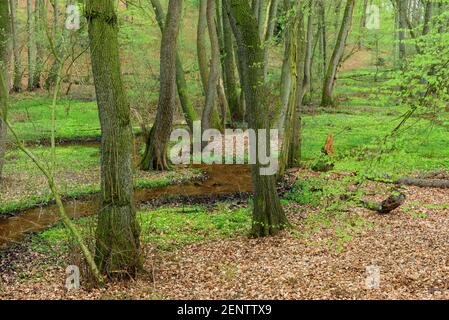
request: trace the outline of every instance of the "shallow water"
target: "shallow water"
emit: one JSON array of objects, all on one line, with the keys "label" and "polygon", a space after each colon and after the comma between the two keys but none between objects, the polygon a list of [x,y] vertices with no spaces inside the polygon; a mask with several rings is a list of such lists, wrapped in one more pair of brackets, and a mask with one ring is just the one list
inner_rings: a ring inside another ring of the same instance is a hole
[{"label": "shallow water", "polygon": [[[157,188],[135,190],[134,198],[136,203],[140,203],[155,199],[160,199],[175,196],[183,196],[192,197],[208,195],[220,195],[238,193],[246,193],[252,191],[251,180],[248,166],[242,165],[212,165],[210,166],[198,166],[199,169],[206,173],[206,179],[203,181],[194,181],[181,184],[173,185]],[[50,227],[60,221],[59,211],[56,205],[50,205],[39,207],[26,210],[14,216],[5,218],[0,218],[0,248],[4,248],[14,242],[19,242],[26,233],[40,231]],[[93,195],[82,198],[82,200],[69,200],[64,203],[67,214],[73,218],[77,218],[96,214],[98,210],[98,195]]]}]

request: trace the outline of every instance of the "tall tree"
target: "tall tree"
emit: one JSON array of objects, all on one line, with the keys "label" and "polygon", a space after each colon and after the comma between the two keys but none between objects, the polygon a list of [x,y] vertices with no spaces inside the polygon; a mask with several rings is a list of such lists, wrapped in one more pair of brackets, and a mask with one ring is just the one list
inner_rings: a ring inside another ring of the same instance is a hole
[{"label": "tall tree", "polygon": [[45,25],[47,18],[47,9],[44,0],[35,0],[35,33],[37,37],[36,42],[36,60],[35,67],[33,88],[40,88],[40,84],[41,76],[42,71],[44,62],[43,59],[45,47],[44,44],[45,32],[44,34]]},{"label": "tall tree", "polygon": [[270,43],[272,41],[277,15],[278,9],[278,5],[279,1],[277,0],[270,0],[268,7],[268,13],[266,17],[265,29],[264,42],[264,64],[265,62],[264,75],[265,79],[266,79],[268,71],[268,63]]},{"label": "tall tree", "polygon": [[[258,32],[258,24],[257,20],[253,14],[248,2],[239,0],[225,0],[227,12],[230,18],[232,28],[237,41],[239,58],[241,59],[243,68],[242,83],[248,112],[247,116],[250,128],[255,129],[269,129],[267,91],[264,82],[264,52]],[[275,175],[261,175],[260,168],[262,167],[258,159],[255,164],[251,168],[251,174],[254,193],[253,206],[253,213],[252,234],[255,236],[266,236],[276,234],[288,224],[286,216],[281,206],[276,188]],[[267,144],[269,144],[269,135],[267,130]]]},{"label": "tall tree", "polygon": [[115,0],[87,0],[85,12],[88,22],[88,28],[92,66],[102,133],[101,180],[101,198],[96,237],[96,262],[101,272],[111,276],[127,277],[134,276],[141,264],[140,257],[139,227],[137,222],[133,196],[133,180],[132,157],[133,139],[129,104],[127,100],[121,76],[118,43],[118,21],[115,6]]},{"label": "tall tree", "polygon": [[346,44],[347,39],[350,31],[353,15],[355,3],[355,0],[347,0],[345,10],[337,40],[334,49],[327,71],[324,81],[321,104],[322,106],[327,107],[333,105],[334,102],[332,97],[338,69],[342,60]]},{"label": "tall tree", "polygon": [[[230,22],[227,14],[222,14],[223,26],[223,37],[224,57],[223,61],[224,69],[224,77],[225,89],[228,99],[231,116],[232,121],[237,122],[243,122],[244,118],[244,112],[243,107],[240,101],[237,85],[237,79],[235,74],[236,64],[234,51],[234,42]],[[222,8],[224,5],[222,2]]]},{"label": "tall tree", "polygon": [[14,64],[13,88],[13,92],[20,92],[22,89],[22,67],[20,51],[18,39],[18,26],[17,11],[17,7],[16,0],[9,0],[10,7],[11,23],[11,36],[13,48]]},{"label": "tall tree", "polygon": [[27,0],[27,25],[28,47],[28,90],[31,91],[34,89],[34,70],[35,54],[34,45],[35,45],[33,21],[33,0]]},{"label": "tall tree", "polygon": [[[176,83],[179,97],[184,117],[189,127],[189,128],[193,129],[193,122],[198,119],[198,115],[188,94],[188,89],[186,80],[184,74],[183,65],[178,50],[176,53]],[[157,21],[160,28],[162,33],[164,29],[165,18],[166,19],[163,9],[159,0],[151,0],[151,3],[155,12]]]},{"label": "tall tree", "polygon": [[[2,73],[6,83],[8,83],[8,75],[9,45],[10,28],[11,26],[8,2],[6,1],[1,1],[0,4],[0,72]],[[6,149],[6,124],[3,120],[3,110],[7,109],[2,107],[8,102],[6,101],[7,97],[0,95],[0,181],[2,178],[2,173],[4,162],[4,157]]]},{"label": "tall tree", "polygon": [[168,170],[170,166],[167,156],[167,148],[173,125],[173,117],[176,105],[176,62],[177,42],[182,10],[182,0],[170,0],[164,28],[162,34],[160,56],[160,91],[159,100],[156,118],[147,141],[145,153],[141,163],[142,170]]},{"label": "tall tree", "polygon": [[210,67],[207,81],[206,98],[205,104],[202,117],[202,131],[212,128],[212,119],[217,90],[217,87],[220,75],[219,67],[220,63],[219,50],[219,44],[216,29],[215,17],[216,11],[216,4],[215,0],[207,0],[206,17],[210,40],[211,46],[211,56]]}]

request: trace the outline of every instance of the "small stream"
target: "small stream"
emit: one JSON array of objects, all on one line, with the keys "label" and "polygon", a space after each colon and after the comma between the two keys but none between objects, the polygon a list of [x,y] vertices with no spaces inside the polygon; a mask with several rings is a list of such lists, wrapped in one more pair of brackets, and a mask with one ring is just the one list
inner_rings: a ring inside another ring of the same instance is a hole
[{"label": "small stream", "polygon": [[[155,199],[161,199],[175,196],[194,197],[213,195],[222,195],[240,193],[247,193],[252,191],[251,179],[248,165],[214,165],[208,166],[202,165],[197,167],[206,174],[206,178],[202,181],[193,181],[182,184],[171,185],[158,188],[135,190],[134,196],[136,204],[142,203]],[[38,207],[26,210],[12,217],[0,218],[0,248],[6,248],[10,243],[19,242],[27,233],[41,231],[50,227],[60,221],[59,212],[57,206],[53,205]],[[85,197],[81,200],[67,200],[64,204],[68,215],[73,218],[85,217],[96,214],[98,210],[98,194]]]}]

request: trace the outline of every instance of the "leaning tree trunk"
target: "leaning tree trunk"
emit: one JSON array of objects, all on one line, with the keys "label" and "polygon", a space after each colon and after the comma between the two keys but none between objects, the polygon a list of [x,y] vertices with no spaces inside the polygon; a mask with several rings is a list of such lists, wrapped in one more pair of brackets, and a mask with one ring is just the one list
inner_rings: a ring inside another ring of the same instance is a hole
[{"label": "leaning tree trunk", "polygon": [[[256,19],[251,13],[251,9],[249,5],[246,1],[236,0],[225,0],[226,7],[231,23],[233,31],[237,40],[239,57],[242,61],[243,70],[242,83],[245,93],[248,113],[249,127],[255,130],[260,129],[269,129],[267,91],[264,82],[264,53],[258,33],[258,24]],[[263,236],[274,235],[284,228],[289,223],[281,206],[276,187],[275,175],[262,175],[260,171],[261,167],[258,158],[256,164],[251,166],[251,171],[254,194],[253,205],[253,213],[252,234],[255,236]],[[269,151],[269,137],[267,137],[267,143]]]},{"label": "leaning tree trunk", "polygon": [[13,48],[14,63],[13,92],[22,92],[22,68],[18,38],[17,32],[18,28],[17,19],[17,9],[16,0],[9,0],[10,7],[11,23],[11,36]]},{"label": "leaning tree trunk", "polygon": [[33,15],[32,0],[27,0],[27,25],[28,47],[28,91],[32,91],[34,88],[34,61],[35,57],[34,44],[34,36],[33,19]]},{"label": "leaning tree trunk", "polygon": [[133,198],[133,179],[132,158],[133,140],[130,109],[123,86],[121,75],[118,42],[118,22],[114,0],[88,0],[86,6],[86,13],[90,45],[91,59],[102,133],[101,182],[101,207],[98,218],[96,237],[96,262],[101,272],[111,276],[125,277],[134,276],[141,265],[140,254],[139,229]]},{"label": "leaning tree trunk", "polygon": [[177,41],[181,17],[182,5],[182,0],[170,0],[164,28],[162,34],[160,56],[160,94],[156,118],[148,138],[144,155],[141,164],[141,169],[146,170],[168,170],[170,166],[167,156],[167,149],[173,125],[173,117],[176,105],[176,63]]},{"label": "leaning tree trunk", "polygon": [[327,71],[324,81],[321,105],[325,107],[331,106],[334,102],[332,97],[337,74],[337,72],[343,56],[346,43],[350,30],[351,26],[354,8],[355,4],[355,0],[347,0],[347,2],[339,33],[332,56]]},{"label": "leaning tree trunk", "polygon": [[[178,51],[176,51],[176,82],[178,94],[180,100],[183,113],[186,121],[190,129],[193,130],[193,122],[198,119],[198,115],[194,107],[192,102],[189,97],[187,83],[184,74],[183,65]],[[164,22],[166,18],[163,9],[159,0],[151,0],[151,3],[155,12],[157,21],[162,33],[164,28]]]},{"label": "leaning tree trunk", "polygon": [[[5,80],[9,85],[8,78],[9,43],[10,29],[11,24],[10,19],[9,10],[7,1],[2,1],[0,4],[0,72],[2,72]],[[0,181],[2,178],[2,172],[4,164],[4,159],[6,148],[6,123],[4,123],[2,110],[7,109],[2,107],[8,102],[3,100],[7,98],[0,95]]]}]

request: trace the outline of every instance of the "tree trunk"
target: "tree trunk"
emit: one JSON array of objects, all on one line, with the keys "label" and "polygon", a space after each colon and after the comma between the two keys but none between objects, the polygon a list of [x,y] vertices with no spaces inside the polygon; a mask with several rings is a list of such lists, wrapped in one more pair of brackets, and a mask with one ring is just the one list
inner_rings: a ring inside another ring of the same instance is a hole
[{"label": "tree trunk", "polygon": [[59,55],[55,59],[50,70],[49,75],[46,80],[45,85],[45,89],[49,90],[49,89],[55,85],[57,77],[57,73],[59,69],[63,54],[65,49],[63,40],[66,36],[67,32],[67,28],[62,28],[59,33],[59,5],[57,0],[54,0],[54,29],[55,39],[58,39],[57,45],[55,49],[57,55]]},{"label": "tree trunk", "polygon": [[173,117],[176,105],[176,63],[177,39],[179,31],[182,9],[182,0],[170,0],[161,40],[160,73],[160,94],[156,118],[147,141],[145,153],[141,163],[141,170],[167,170],[171,168],[167,157],[167,149],[173,125]]},{"label": "tree trunk", "polygon": [[[244,112],[240,100],[237,85],[237,81],[235,73],[236,64],[234,52],[234,48],[232,31],[230,23],[227,14],[222,14],[223,24],[223,32],[224,54],[224,68],[225,90],[228,99],[231,116],[233,122],[244,122]],[[222,6],[224,9],[224,4]]]},{"label": "tree trunk", "polygon": [[211,45],[211,59],[206,94],[206,99],[202,117],[202,132],[212,127],[212,115],[217,92],[217,88],[219,77],[219,66],[220,62],[219,51],[219,44],[217,35],[216,30],[215,17],[216,9],[215,4],[215,0],[207,0],[207,6],[206,15],[209,34]]},{"label": "tree trunk", "polygon": [[[193,122],[198,119],[198,115],[194,107],[192,102],[189,97],[187,83],[184,74],[183,65],[178,51],[176,51],[176,84],[181,105],[184,117],[190,129],[193,130]],[[152,5],[155,12],[157,21],[162,33],[164,28],[165,14],[159,0],[151,0]]]},{"label": "tree trunk", "polygon": [[[260,129],[269,129],[267,93],[264,83],[264,53],[258,33],[258,26],[256,18],[251,13],[251,9],[249,5],[246,1],[236,0],[226,0],[226,9],[230,18],[232,28],[237,41],[239,58],[242,60],[243,71],[242,84],[244,89],[246,102],[247,104],[249,127],[255,130]],[[284,228],[289,223],[281,206],[276,187],[275,175],[261,175],[261,166],[258,159],[255,165],[252,165],[251,172],[254,192],[252,234],[257,237],[262,236],[274,235]]]},{"label": "tree trunk", "polygon": [[398,12],[398,20],[399,26],[398,37],[399,45],[398,43],[399,49],[399,60],[401,67],[406,57],[405,35],[405,29],[407,28],[406,23],[406,8],[407,0],[397,0],[398,6],[397,10]]},{"label": "tree trunk", "polygon": [[333,53],[327,71],[324,81],[322,99],[321,106],[326,107],[333,105],[334,102],[332,97],[338,69],[342,59],[344,52],[347,39],[350,31],[352,20],[355,2],[355,0],[347,0],[347,2],[340,30]]},{"label": "tree trunk", "polygon": [[28,47],[28,91],[32,91],[34,88],[34,63],[35,59],[34,42],[34,38],[33,17],[33,13],[32,0],[27,0],[27,25]]},{"label": "tree trunk", "polygon": [[264,46],[264,79],[267,80],[268,67],[269,49],[272,39],[274,31],[277,14],[278,4],[278,0],[271,0],[269,4],[268,14],[267,14],[265,27]]},{"label": "tree trunk", "polygon": [[86,16],[88,20],[88,28],[92,66],[102,133],[101,182],[101,207],[98,218],[96,237],[96,255],[95,259],[100,271],[112,277],[133,277],[141,266],[140,255],[139,227],[137,222],[133,196],[133,178],[132,159],[133,139],[130,115],[130,109],[123,86],[121,75],[118,42],[118,23],[114,0],[88,0],[86,6]]},{"label": "tree trunk", "polygon": [[207,20],[206,18],[207,14],[207,4],[208,0],[200,0],[199,9],[199,14],[197,32],[197,50],[198,62],[201,80],[203,87],[204,92],[206,93],[208,84],[208,66],[207,51],[206,42]]},{"label": "tree trunk", "polygon": [[[8,3],[7,1],[2,1],[0,4],[0,72],[2,72],[6,83],[9,84],[8,77],[9,44],[10,30],[11,26]],[[3,97],[3,95],[0,95],[0,182],[2,177],[4,162],[4,158],[6,150],[6,141],[7,137],[6,132],[6,124],[3,120],[3,112],[7,108],[2,108],[8,102],[3,99],[7,99],[7,97]]]},{"label": "tree trunk", "polygon": [[35,32],[37,37],[36,42],[36,62],[35,67],[33,88],[39,88],[41,87],[40,83],[42,70],[44,61],[43,60],[45,46],[43,45],[45,37],[44,31],[45,25],[47,21],[47,14],[46,10],[47,10],[44,0],[36,0],[35,5],[36,5],[35,14]]},{"label": "tree trunk", "polygon": [[[285,119],[288,107],[289,100],[291,89],[292,78],[291,65],[291,59],[292,33],[291,26],[287,25],[285,30],[284,37],[284,54],[281,75],[280,95],[281,99],[281,105],[277,121],[277,127],[280,131],[284,130]],[[284,0],[284,11],[286,14],[291,7],[291,0]]]},{"label": "tree trunk", "polygon": [[432,17],[433,7],[433,0],[427,0],[425,6],[425,12],[424,17],[423,30],[422,35],[426,35],[429,33],[430,29],[430,21]]},{"label": "tree trunk", "polygon": [[311,80],[312,74],[313,49],[313,25],[314,21],[313,16],[313,0],[309,0],[308,13],[307,28],[306,35],[307,39],[306,40],[306,45],[304,67],[303,90],[304,99],[303,100],[303,104],[309,103],[310,99]]},{"label": "tree trunk", "polygon": [[11,35],[13,48],[14,62],[13,92],[22,92],[22,68],[20,52],[17,35],[18,26],[17,21],[17,7],[16,0],[9,0],[10,7],[11,23]]}]

